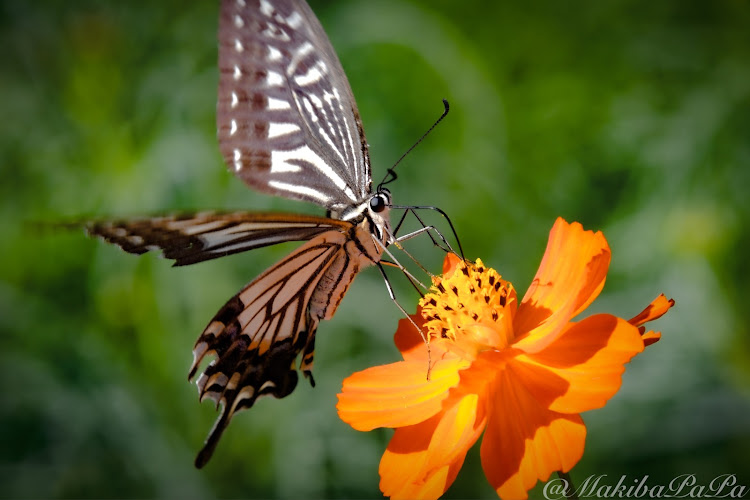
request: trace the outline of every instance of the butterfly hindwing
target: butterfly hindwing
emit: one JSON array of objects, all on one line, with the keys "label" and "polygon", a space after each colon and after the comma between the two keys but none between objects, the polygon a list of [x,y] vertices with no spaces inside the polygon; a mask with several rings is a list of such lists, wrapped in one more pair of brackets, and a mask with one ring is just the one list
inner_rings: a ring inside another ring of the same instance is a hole
[{"label": "butterfly hindwing", "polygon": [[222,406],[222,412],[195,463],[200,467],[208,460],[221,434],[235,412],[252,407],[258,397],[266,395],[282,398],[293,392],[298,380],[296,360],[302,351],[301,369],[314,385],[311,375],[315,333],[320,320],[332,315],[341,298],[333,295],[344,293],[322,282],[332,274],[343,277],[349,285],[357,269],[338,270],[342,263],[346,269],[350,260],[345,246],[347,237],[339,231],[330,231],[311,240],[269,269],[244,288],[216,314],[199,338],[194,348],[194,361],[189,374],[190,379],[194,376],[202,360],[207,356],[215,357],[199,377],[197,384],[201,400],[208,398]]},{"label": "butterfly hindwing", "polygon": [[222,0],[219,33],[219,62],[220,72],[217,125],[220,148],[228,167],[245,182],[256,189],[289,198],[311,201],[332,210],[338,211],[362,201],[371,193],[369,154],[356,104],[340,63],[318,20],[304,1]]}]

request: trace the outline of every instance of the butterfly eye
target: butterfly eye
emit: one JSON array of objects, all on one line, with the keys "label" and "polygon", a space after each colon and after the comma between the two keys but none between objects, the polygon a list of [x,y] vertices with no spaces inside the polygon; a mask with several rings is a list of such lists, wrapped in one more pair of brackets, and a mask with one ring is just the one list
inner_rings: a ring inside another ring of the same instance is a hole
[{"label": "butterfly eye", "polygon": [[379,193],[371,198],[370,203],[370,208],[373,212],[378,213],[382,212],[386,208],[387,204],[386,197],[384,194]]}]

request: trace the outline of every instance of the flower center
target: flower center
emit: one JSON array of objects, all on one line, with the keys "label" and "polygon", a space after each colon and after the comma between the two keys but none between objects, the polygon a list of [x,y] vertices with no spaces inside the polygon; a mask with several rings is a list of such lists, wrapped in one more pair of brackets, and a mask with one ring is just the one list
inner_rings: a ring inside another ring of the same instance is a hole
[{"label": "flower center", "polygon": [[516,293],[511,283],[506,281],[493,269],[485,267],[478,258],[476,264],[460,261],[452,272],[440,277],[433,278],[433,288],[420,301],[427,331],[430,339],[446,339],[455,344],[449,349],[465,358],[473,360],[482,351],[493,349],[497,350],[505,348],[513,340],[512,319],[517,305]]}]

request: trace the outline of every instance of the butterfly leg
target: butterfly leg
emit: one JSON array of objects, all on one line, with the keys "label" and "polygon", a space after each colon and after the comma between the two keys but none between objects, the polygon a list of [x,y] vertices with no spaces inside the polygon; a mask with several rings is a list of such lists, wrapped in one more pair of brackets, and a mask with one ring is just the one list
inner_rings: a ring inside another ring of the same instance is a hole
[{"label": "butterfly leg", "polygon": [[[397,234],[404,221],[407,214],[411,213],[419,222],[423,230],[429,227],[428,233],[434,245],[439,247],[443,250],[458,254],[463,258],[463,251],[461,243],[454,226],[451,220],[445,212],[437,207],[429,206],[401,206],[393,205],[391,208],[404,210],[404,213],[396,226],[396,228],[393,232],[394,235]],[[458,248],[458,252],[455,251],[440,231],[433,226],[427,226],[417,212],[417,210],[431,210],[436,212],[446,220],[456,241]],[[446,246],[440,245],[433,235],[429,231],[434,231]],[[409,239],[409,235],[405,235],[404,237],[398,238],[398,240]]]},{"label": "butterfly leg", "polygon": [[[376,239],[375,238],[375,243],[383,248],[383,253],[392,259],[392,262],[388,262],[388,264],[398,268],[409,280],[414,285],[418,285],[423,289],[427,291],[428,287],[422,283],[399,262],[386,246]],[[432,277],[433,275],[426,269],[412,256],[404,249],[400,245],[396,246],[401,250],[416,263],[427,275]],[[422,295],[420,290],[420,295]]]},{"label": "butterfly leg", "polygon": [[[417,259],[401,245],[401,242],[406,241],[422,234],[427,234],[436,246],[445,251],[455,253],[445,239],[438,229],[433,226],[423,226],[422,228],[397,238],[393,238],[393,244],[418,266],[424,273],[433,278],[434,274],[424,267],[421,262]],[[385,247],[384,252],[394,259],[395,266],[402,270],[402,271],[413,284],[418,283],[422,284],[408,272],[393,256]],[[447,249],[438,244],[432,235],[431,231],[436,233],[446,243]]]},{"label": "butterfly leg", "polygon": [[404,210],[404,211],[399,219],[399,222],[396,224],[394,230],[393,228],[393,233],[394,235],[398,233],[401,227],[404,222],[406,217],[410,211],[409,209]]},{"label": "butterfly leg", "polygon": [[426,345],[427,349],[428,360],[427,375],[426,373],[427,380],[430,380],[430,375],[432,363],[431,362],[431,350],[429,338],[416,323],[410,315],[406,311],[397,300],[389,279],[381,263],[377,263],[377,266],[380,271],[383,278],[390,298],[403,314],[411,323],[419,333]]},{"label": "butterfly leg", "polygon": [[[455,251],[442,233],[438,228],[432,225],[426,225],[415,211],[409,210],[417,219],[422,226],[421,228],[401,236],[397,237],[395,241],[398,243],[409,240],[423,233],[427,233],[435,246],[436,246],[447,252],[456,253]],[[435,233],[445,246],[441,245],[435,238],[432,233]]]},{"label": "butterfly leg", "polygon": [[[425,273],[431,277],[435,277],[432,273],[422,265],[422,263],[409,252],[400,242],[406,241],[422,234],[428,234],[434,243],[436,241],[432,236],[431,231],[435,232],[442,238],[442,234],[434,226],[427,226],[396,239],[393,244],[408,257]],[[449,245],[447,249],[435,244],[442,250],[451,253],[455,253]]]},{"label": "butterfly leg", "polygon": [[[418,215],[414,209],[410,207],[405,207],[403,212],[398,222],[392,232],[394,241],[403,241],[411,238],[414,233],[421,233],[427,226]],[[407,235],[400,237],[396,237],[406,219],[407,215],[410,213],[417,219],[422,227],[421,229]],[[450,251],[440,245],[428,231],[428,234],[434,245],[446,251]],[[440,232],[436,228],[435,230],[448,248],[450,246]],[[434,229],[434,225],[429,227]]]}]

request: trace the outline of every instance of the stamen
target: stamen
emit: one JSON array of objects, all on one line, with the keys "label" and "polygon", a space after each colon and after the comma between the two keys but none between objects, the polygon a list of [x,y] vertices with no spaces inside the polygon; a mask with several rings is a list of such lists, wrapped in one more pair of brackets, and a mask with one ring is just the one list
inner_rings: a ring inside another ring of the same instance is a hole
[{"label": "stamen", "polygon": [[[461,262],[457,265],[461,272],[453,272],[447,277],[437,277],[433,279],[434,285],[420,302],[423,316],[426,320],[425,327],[429,338],[446,339],[464,344],[460,352],[472,354],[488,348],[494,349],[503,347],[512,337],[512,317],[515,312],[515,292],[511,284],[503,280],[493,269],[484,267],[479,259],[476,264]],[[485,327],[479,337],[474,336],[478,326]],[[475,346],[466,351],[465,346]],[[488,332],[494,332],[488,337]]]}]

